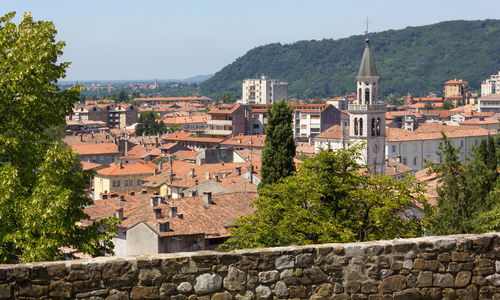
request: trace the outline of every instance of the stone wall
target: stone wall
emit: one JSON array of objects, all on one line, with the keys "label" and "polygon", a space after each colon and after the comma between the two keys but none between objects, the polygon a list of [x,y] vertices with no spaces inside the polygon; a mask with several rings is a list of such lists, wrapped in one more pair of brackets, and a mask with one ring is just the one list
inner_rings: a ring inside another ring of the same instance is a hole
[{"label": "stone wall", "polygon": [[244,250],[227,253],[209,251],[199,252],[130,257],[106,257],[89,260],[0,266],[0,299],[70,298],[77,299],[160,299],[193,300],[302,299],[463,299],[500,299],[500,233],[493,234],[452,236],[346,244],[333,244]]}]

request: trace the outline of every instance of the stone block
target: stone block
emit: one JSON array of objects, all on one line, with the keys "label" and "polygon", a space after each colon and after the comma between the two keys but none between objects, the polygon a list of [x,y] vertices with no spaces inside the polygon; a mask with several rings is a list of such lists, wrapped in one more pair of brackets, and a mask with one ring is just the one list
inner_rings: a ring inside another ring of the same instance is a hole
[{"label": "stone block", "polygon": [[289,298],[306,298],[306,288],[303,286],[290,286],[289,289]]},{"label": "stone block", "polygon": [[176,292],[176,288],[175,284],[171,283],[163,283],[160,288],[160,296],[163,297],[167,297],[175,294]]},{"label": "stone block", "polygon": [[345,292],[350,294],[359,293],[361,290],[362,283],[359,281],[348,281],[344,284],[345,290],[344,288]]},{"label": "stone block", "polygon": [[181,282],[177,287],[177,291],[181,293],[186,294],[191,292],[193,288],[191,284],[192,283],[186,282]]},{"label": "stone block", "polygon": [[11,287],[7,284],[3,284],[1,285],[0,286],[0,299],[11,299],[12,295]]},{"label": "stone block", "polygon": [[295,261],[295,265],[303,268],[308,267],[313,264],[314,258],[313,254],[309,253],[306,253],[297,255]]},{"label": "stone block", "polygon": [[433,286],[436,287],[446,288],[450,287],[450,288],[454,286],[454,279],[452,274],[448,273],[443,274],[439,273],[435,273],[437,274],[433,274]]},{"label": "stone block", "polygon": [[276,269],[280,270],[294,267],[294,260],[292,256],[290,255],[284,255],[277,258],[275,263]]},{"label": "stone block", "polygon": [[137,269],[128,261],[121,259],[117,259],[105,263],[102,269],[102,278],[105,284],[110,287],[117,287],[130,285],[136,279]]},{"label": "stone block", "polygon": [[313,282],[311,283],[322,283],[327,281],[328,277],[318,266],[313,266],[313,267],[306,269],[303,271],[306,276]]},{"label": "stone block", "polygon": [[278,298],[286,298],[289,296],[289,292],[288,288],[284,282],[282,281],[278,281],[280,282],[277,282],[274,288],[274,295]]},{"label": "stone block", "polygon": [[451,260],[455,262],[467,262],[472,261],[472,258],[469,252],[463,252],[453,251],[451,255]]},{"label": "stone block", "polygon": [[271,289],[268,286],[260,285],[255,289],[255,295],[257,300],[265,300],[270,299],[272,293]]},{"label": "stone block", "polygon": [[126,292],[128,291],[111,290],[109,293],[108,297],[106,297],[106,300],[129,300],[129,294]]},{"label": "stone block", "polygon": [[159,270],[157,269],[140,269],[138,279],[139,277],[139,285],[146,286],[160,285],[162,280],[162,276]]},{"label": "stone block", "polygon": [[68,283],[60,281],[55,281],[50,284],[50,297],[55,298],[65,298],[63,299],[71,298],[72,294],[72,289],[73,287],[71,283]]},{"label": "stone block", "polygon": [[268,271],[260,272],[258,275],[260,284],[261,283],[270,283],[278,281],[279,277],[279,274],[277,270],[272,270],[274,271]]},{"label": "stone block", "polygon": [[462,271],[458,273],[457,274],[455,278],[455,287],[461,288],[464,287],[468,286],[471,280],[471,277],[472,275],[470,271]]},{"label": "stone block", "polygon": [[402,267],[404,269],[406,269],[411,270],[413,267],[413,260],[409,259],[408,259],[404,261]]},{"label": "stone block", "polygon": [[402,291],[398,291],[393,294],[393,299],[396,300],[400,300],[417,299],[421,299],[422,295],[422,293],[417,289],[413,288],[411,289],[407,289]]},{"label": "stone block", "polygon": [[432,287],[433,273],[430,271],[422,271],[424,272],[420,272],[417,278],[417,287]]},{"label": "stone block", "polygon": [[485,278],[488,283],[496,287],[500,287],[500,274],[492,274],[494,275],[490,275]]},{"label": "stone block", "polygon": [[242,291],[245,289],[246,283],[246,273],[232,266],[228,267],[228,272],[226,276],[223,281],[224,288],[230,291]]},{"label": "stone block", "polygon": [[421,258],[416,258],[413,263],[413,269],[418,270],[420,270],[424,269],[425,265],[425,260]]},{"label": "stone block", "polygon": [[478,291],[476,286],[475,285],[471,285],[464,289],[460,289],[456,290],[456,295],[457,295],[459,299],[477,299],[478,295]]},{"label": "stone block", "polygon": [[222,285],[222,279],[220,275],[212,273],[206,273],[201,275],[200,275],[195,278],[194,289],[196,294],[201,295],[203,295],[215,292],[221,289]]},{"label": "stone block", "polygon": [[282,279],[282,280],[286,278],[292,277],[294,274],[294,273],[293,269],[287,269],[283,270],[280,274],[280,279]]},{"label": "stone block", "polygon": [[440,253],[437,258],[438,261],[441,262],[449,262],[451,258],[451,255],[448,253]]},{"label": "stone block", "polygon": [[233,298],[233,297],[230,293],[226,292],[221,292],[223,293],[216,293],[212,296],[211,300],[232,300]]},{"label": "stone block", "polygon": [[391,293],[393,292],[402,290],[406,288],[406,280],[405,276],[401,275],[396,275],[385,278],[381,283],[380,286],[380,292],[383,293]]},{"label": "stone block", "polygon": [[130,296],[131,299],[158,299],[159,297],[159,291],[157,287],[133,286]]},{"label": "stone block", "polygon": [[378,288],[377,284],[373,281],[366,281],[362,283],[361,289],[361,293],[366,294],[371,294],[376,293],[378,292]]}]

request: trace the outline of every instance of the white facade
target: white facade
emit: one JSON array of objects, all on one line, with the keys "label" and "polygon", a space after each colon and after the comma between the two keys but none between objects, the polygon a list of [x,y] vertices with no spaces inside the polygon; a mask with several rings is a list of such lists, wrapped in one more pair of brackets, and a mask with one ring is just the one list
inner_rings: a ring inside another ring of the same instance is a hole
[{"label": "white facade", "polygon": [[477,106],[479,112],[491,112],[500,113],[500,94],[490,94],[488,95],[482,96],[478,98],[478,102]]},{"label": "white facade", "polygon": [[489,79],[484,80],[481,84],[481,96],[482,96],[499,93],[500,91],[500,70],[499,73],[495,75],[491,75]]},{"label": "white facade", "polygon": [[348,105],[349,115],[349,140],[353,143],[363,143],[364,147],[361,152],[362,164],[366,165],[369,172],[380,174],[385,174],[385,153],[386,121],[386,103],[378,101],[378,81],[379,77],[374,63],[369,44],[369,40],[367,40],[366,45],[357,79],[357,103]]},{"label": "white facade", "polygon": [[[423,140],[397,141],[386,141],[386,148],[387,158],[401,159],[401,162],[416,171],[425,168],[426,161],[437,162],[442,162],[444,158],[438,155],[439,147],[444,142],[440,139],[427,139]],[[482,139],[487,139],[487,136],[472,136],[449,138],[453,146],[460,149],[458,156],[461,161],[464,161],[468,158],[472,157],[473,153],[473,147],[478,147]]]},{"label": "white facade", "polygon": [[244,79],[242,87],[242,104],[272,104],[276,101],[283,99],[288,100],[288,83],[281,82],[277,79],[270,79],[264,75],[257,79]]}]

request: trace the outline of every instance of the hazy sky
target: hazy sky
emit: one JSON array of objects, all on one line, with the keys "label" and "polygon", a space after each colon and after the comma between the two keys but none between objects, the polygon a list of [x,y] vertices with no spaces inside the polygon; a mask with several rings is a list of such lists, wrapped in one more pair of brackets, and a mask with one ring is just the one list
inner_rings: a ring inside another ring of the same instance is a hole
[{"label": "hazy sky", "polygon": [[30,11],[36,20],[53,20],[58,31],[58,38],[66,42],[63,59],[72,63],[67,76],[68,80],[129,79],[153,79],[186,78],[194,75],[214,73],[255,47],[273,42],[290,43],[300,40],[331,38],[340,38],[363,33],[365,27],[364,20],[367,16],[370,21],[370,32],[430,24],[446,20],[464,19],[469,20],[499,18],[500,0],[425,0],[413,1],[401,0],[369,1],[311,0],[307,1],[279,0],[201,0],[197,1],[181,0],[172,1],[124,0],[117,1],[71,0],[52,1],[48,0],[2,0],[0,11],[2,15],[9,11],[17,11],[17,21],[24,11]]}]

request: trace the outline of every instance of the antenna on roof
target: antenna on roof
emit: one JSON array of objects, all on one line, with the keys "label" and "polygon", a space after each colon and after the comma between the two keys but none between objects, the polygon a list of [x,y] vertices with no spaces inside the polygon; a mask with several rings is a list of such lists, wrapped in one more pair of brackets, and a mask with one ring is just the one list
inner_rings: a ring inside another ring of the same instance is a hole
[{"label": "antenna on roof", "polygon": [[369,18],[367,17],[364,22],[366,26],[365,35],[367,38],[369,31],[369,25],[370,21],[369,23]]}]

